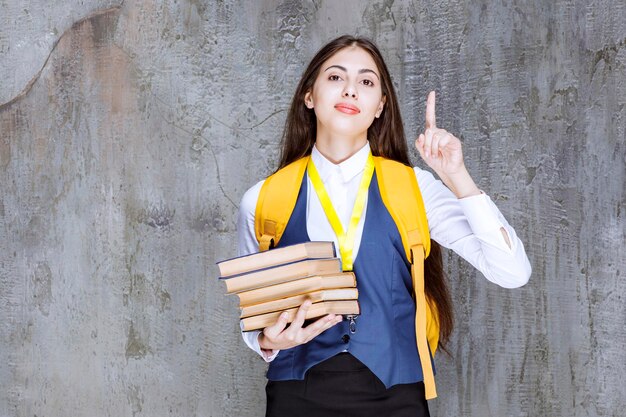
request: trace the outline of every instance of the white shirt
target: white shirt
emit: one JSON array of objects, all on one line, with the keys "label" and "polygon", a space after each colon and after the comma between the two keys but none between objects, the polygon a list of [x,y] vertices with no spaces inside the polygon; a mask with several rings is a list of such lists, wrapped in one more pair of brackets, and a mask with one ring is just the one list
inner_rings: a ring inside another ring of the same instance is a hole
[{"label": "white shirt", "polygon": [[[415,173],[425,207],[431,238],[442,246],[453,250],[480,271],[488,280],[506,288],[519,287],[527,283],[531,273],[531,267],[522,243],[512,228],[489,197],[484,194],[459,199],[440,181],[435,179],[431,173],[415,167]],[[340,164],[335,164],[325,158],[314,145],[311,155],[331,201],[342,223],[344,230],[348,227],[356,196],[370,149],[369,142],[362,149]],[[238,248],[240,256],[260,251],[255,234],[255,208],[263,180],[247,190],[241,201],[238,217]],[[312,241],[334,241],[337,248],[339,243],[308,177],[306,219],[307,233]],[[258,353],[269,363],[280,351],[276,350],[267,358],[261,350],[258,341],[260,331],[242,332],[243,339],[249,347]],[[367,208],[366,204],[355,234],[353,260],[358,255]],[[507,232],[511,247],[505,241],[501,228]]]}]

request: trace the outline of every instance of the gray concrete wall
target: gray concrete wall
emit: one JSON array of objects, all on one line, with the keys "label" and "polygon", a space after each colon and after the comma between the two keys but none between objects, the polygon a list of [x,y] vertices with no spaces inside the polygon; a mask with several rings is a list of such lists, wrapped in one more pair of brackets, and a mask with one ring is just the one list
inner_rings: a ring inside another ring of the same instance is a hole
[{"label": "gray concrete wall", "polygon": [[626,192],[626,5],[622,0],[505,2],[415,1],[196,1],[162,2],[140,1],[4,1],[0,10],[0,416],[261,416],[264,410],[264,363],[239,340],[235,300],[224,297],[213,262],[235,254],[236,207],[243,191],[275,168],[277,146],[286,110],[303,66],[324,42],[344,32],[373,37],[385,55],[399,93],[407,132],[412,138],[422,127],[425,94],[432,88],[438,90],[438,122],[464,140],[468,167],[481,187],[492,196],[524,241],[534,269],[530,284],[519,290],[504,290],[490,284],[454,254],[445,254],[455,304],[456,328],[450,347],[453,357],[437,356],[439,398],[430,404],[434,416],[622,416],[626,407],[626,329]]}]

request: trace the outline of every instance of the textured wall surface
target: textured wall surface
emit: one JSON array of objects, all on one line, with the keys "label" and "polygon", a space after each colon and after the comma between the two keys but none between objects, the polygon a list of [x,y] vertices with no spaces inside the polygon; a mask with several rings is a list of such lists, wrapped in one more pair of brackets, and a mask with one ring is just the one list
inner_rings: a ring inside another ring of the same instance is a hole
[{"label": "textured wall surface", "polygon": [[264,411],[264,364],[239,338],[235,300],[224,297],[214,262],[235,254],[236,208],[244,190],[275,169],[277,145],[290,99],[304,65],[324,42],[346,32],[374,38],[386,57],[399,94],[407,132],[411,138],[422,128],[425,93],[438,90],[438,123],[464,140],[467,165],[482,189],[492,196],[525,243],[534,271],[528,286],[507,291],[489,283],[454,254],[445,254],[455,304],[456,328],[450,347],[453,357],[437,356],[440,398],[431,402],[433,416],[623,416],[626,408],[626,276],[626,5],[623,0],[502,2],[416,1],[98,1],[0,1],[0,416],[261,416]]}]

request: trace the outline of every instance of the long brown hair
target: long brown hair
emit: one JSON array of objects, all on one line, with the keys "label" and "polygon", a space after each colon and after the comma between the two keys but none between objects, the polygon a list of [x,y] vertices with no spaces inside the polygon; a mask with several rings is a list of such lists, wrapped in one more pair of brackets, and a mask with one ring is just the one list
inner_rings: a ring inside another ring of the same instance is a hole
[{"label": "long brown hair", "polygon": [[[396,95],[389,72],[380,52],[373,42],[365,38],[345,35],[331,41],[320,49],[312,59],[302,76],[292,100],[282,137],[279,169],[298,159],[310,154],[316,139],[316,131],[317,123],[314,111],[306,107],[304,103],[305,94],[312,89],[322,64],[337,52],[347,47],[357,46],[368,52],[375,62],[380,73],[382,94],[386,101],[383,111],[368,129],[367,135],[373,156],[381,156],[411,166],[403,125]],[[444,351],[453,327],[453,314],[450,295],[445,280],[440,246],[431,240],[431,252],[425,262],[425,291],[427,299],[434,311],[440,327],[440,344]]]}]

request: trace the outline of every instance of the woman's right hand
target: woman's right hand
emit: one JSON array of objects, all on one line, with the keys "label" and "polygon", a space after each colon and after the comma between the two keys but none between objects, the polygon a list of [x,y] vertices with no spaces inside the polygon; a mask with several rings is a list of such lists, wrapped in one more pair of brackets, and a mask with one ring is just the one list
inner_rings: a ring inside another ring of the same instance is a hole
[{"label": "woman's right hand", "polygon": [[286,328],[288,321],[288,315],[285,311],[280,315],[276,323],[271,326],[266,327],[259,335],[258,341],[261,349],[268,350],[281,350],[291,348],[308,342],[329,328],[342,321],[342,315],[329,314],[319,319],[305,327],[302,327],[306,318],[306,314],[311,305],[311,301],[307,300],[299,308],[292,323]]}]

